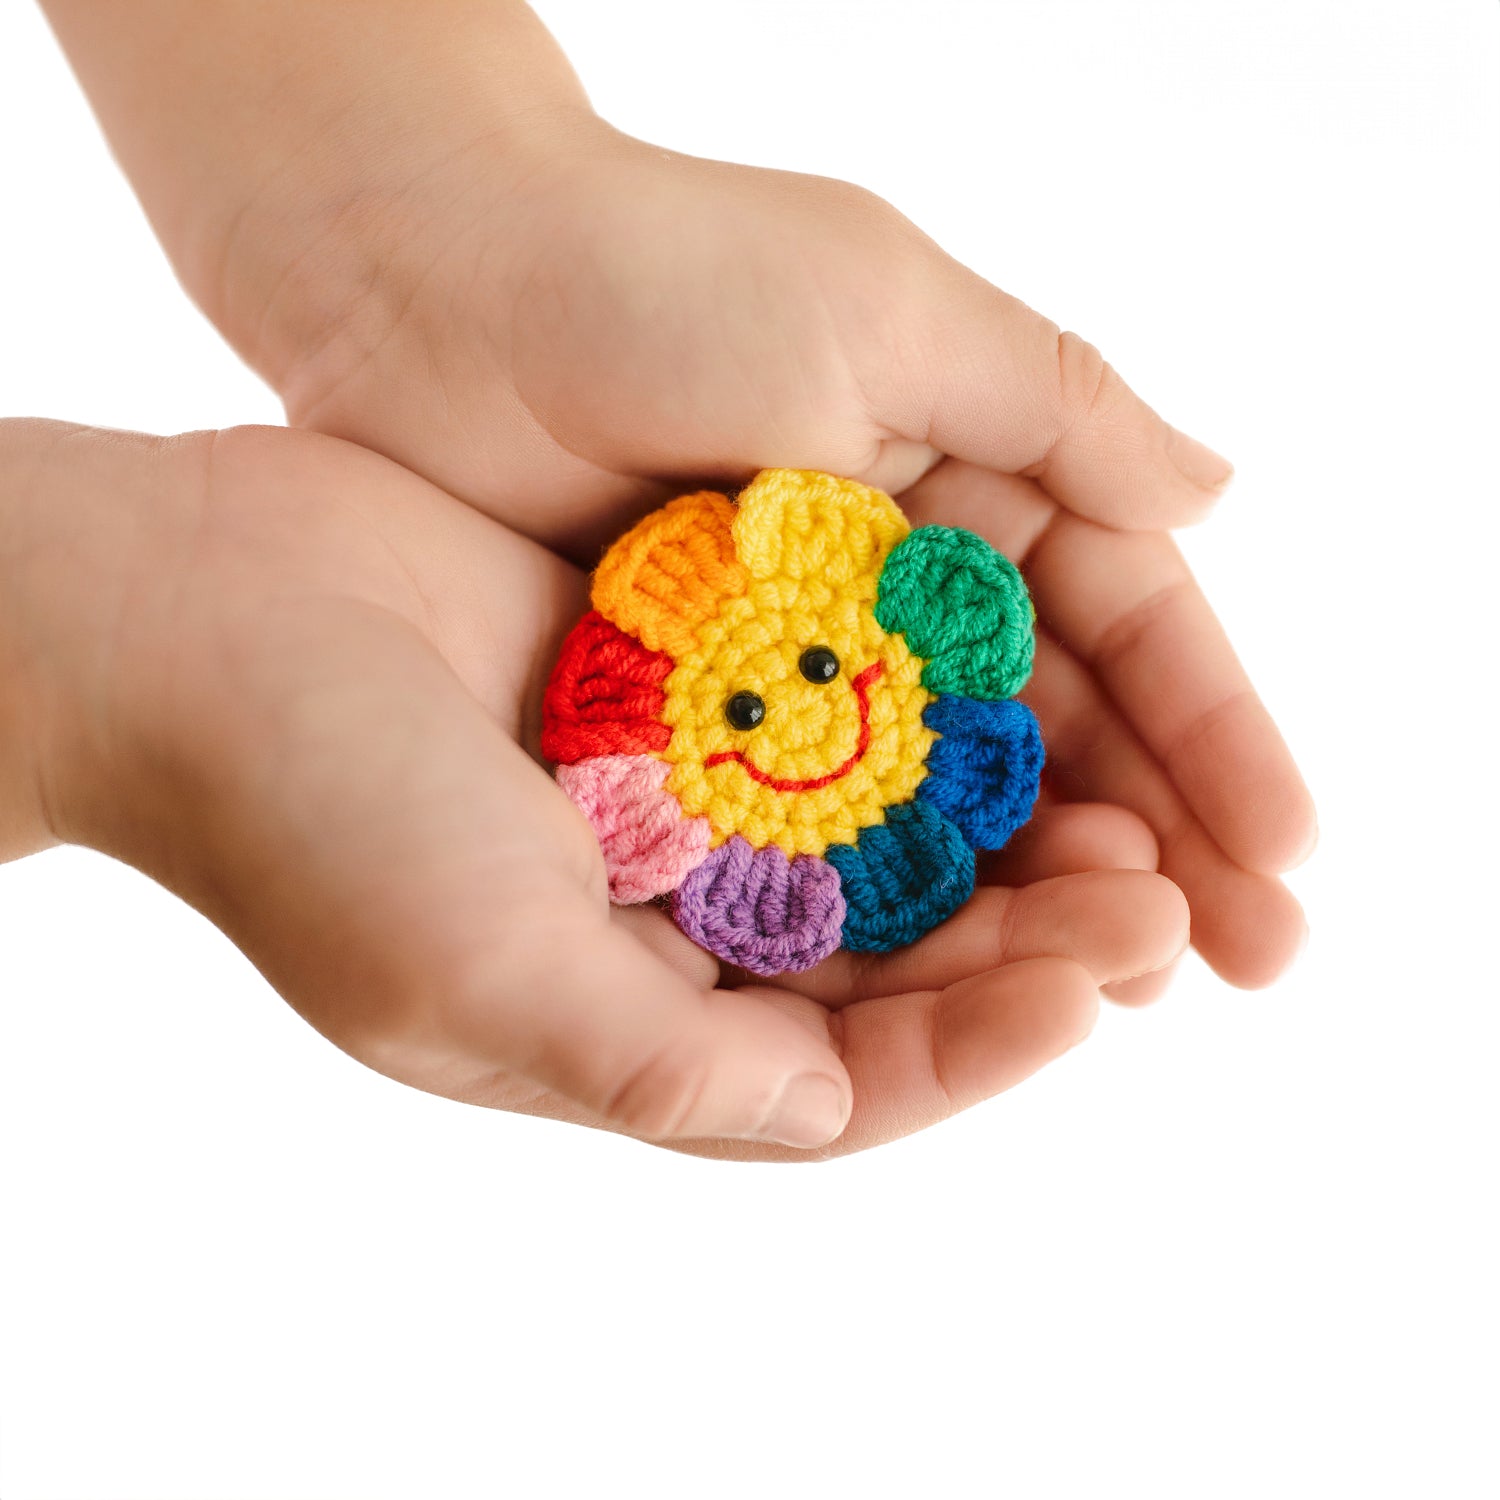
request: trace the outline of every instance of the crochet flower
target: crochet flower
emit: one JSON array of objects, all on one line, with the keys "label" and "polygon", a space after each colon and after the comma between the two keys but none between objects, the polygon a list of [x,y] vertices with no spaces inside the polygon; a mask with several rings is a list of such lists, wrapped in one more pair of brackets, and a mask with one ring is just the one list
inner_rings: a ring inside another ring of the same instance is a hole
[{"label": "crochet flower", "polygon": [[913,530],[887,495],[856,482],[813,471],[763,470],[734,502],[712,491],[683,496],[645,518],[610,549],[593,578],[592,609],[567,637],[544,698],[542,746],[560,785],[591,822],[604,856],[612,900],[624,904],[670,895],[674,919],[691,938],[719,957],[761,976],[807,968],[840,947],[881,952],[910,942],[953,913],[973,892],[976,849],[997,849],[1031,816],[1044,756],[1035,717],[1013,698],[1032,670],[1034,610],[1014,565],[970,531],[933,525]]}]

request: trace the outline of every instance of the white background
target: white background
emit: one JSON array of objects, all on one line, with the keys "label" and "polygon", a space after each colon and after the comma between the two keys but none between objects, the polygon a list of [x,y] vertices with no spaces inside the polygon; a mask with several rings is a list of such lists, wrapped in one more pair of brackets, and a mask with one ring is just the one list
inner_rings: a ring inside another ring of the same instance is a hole
[{"label": "white background", "polygon": [[[686,151],[847,176],[877,190],[992,279],[1089,337],[1173,420],[1234,456],[1240,473],[1216,520],[1184,541],[1320,798],[1322,847],[1293,881],[1312,918],[1313,942],[1291,977],[1264,994],[1231,992],[1194,961],[1154,1010],[1106,1013],[1092,1042],[1016,1092],[920,1137],[816,1170],[724,1166],[421,1096],[364,1071],[307,1029],[206,922],[133,872],[71,849],[0,868],[0,1495],[6,1500],[459,1500],[495,1496],[1493,1496],[1500,1494],[1495,919],[1497,158],[1500,154],[1500,8],[1477,0],[1131,0],[795,0],[548,0],[542,6],[607,118]],[[0,10],[0,409],[164,431],[279,417],[276,405],[180,297],[38,16],[13,3]]]}]

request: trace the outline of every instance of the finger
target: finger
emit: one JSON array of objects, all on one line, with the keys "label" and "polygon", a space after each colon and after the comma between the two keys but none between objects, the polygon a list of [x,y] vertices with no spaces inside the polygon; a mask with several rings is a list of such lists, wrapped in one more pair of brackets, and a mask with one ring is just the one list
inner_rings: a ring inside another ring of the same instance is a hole
[{"label": "finger", "polygon": [[1045,493],[1034,479],[1002,473],[949,457],[937,464],[897,497],[913,527],[932,524],[966,528],[982,536],[1018,566],[1025,560],[1029,551],[1061,511],[1056,501]]},{"label": "finger", "polygon": [[1088,1037],[1098,1015],[1098,990],[1087,970],[1060,958],[1042,957],[964,979],[934,994],[874,999],[842,1014],[842,1056],[854,1082],[856,1110],[838,1144],[840,1152],[857,1150],[927,1127],[1013,1087]]},{"label": "finger", "polygon": [[1165,536],[1114,532],[1069,516],[1059,516],[1028,555],[1027,571],[1042,622],[1092,669],[1123,715],[1163,767],[1207,831],[1239,865],[1271,875],[1296,866],[1310,851],[1317,832],[1313,804],[1287,747],[1176,546]]},{"label": "finger", "polygon": [[1151,826],[1159,843],[1161,872],[1183,891],[1192,912],[1192,943],[1221,977],[1240,987],[1255,988],[1272,982],[1292,961],[1306,936],[1306,925],[1296,901],[1277,878],[1246,871],[1230,859],[1202,828],[1158,764],[1100,692],[1084,667],[1044,632],[1038,632],[1036,669],[1026,695],[1041,720],[1048,749],[1048,786],[1054,795],[1091,801],[1106,800],[1130,808]]},{"label": "finger", "polygon": [[[1147,871],[1156,869],[1156,841],[1145,823],[1126,809],[1108,805],[1064,804],[1044,808],[1001,854],[990,857],[1006,863],[990,875],[989,884],[1011,887],[1049,885],[1019,902],[1013,890],[981,895],[974,910],[965,909],[911,950],[910,957],[840,953],[806,974],[784,976],[782,985],[827,1005],[846,1004],[864,996],[922,984],[939,984],[1016,959],[1058,952],[1087,964],[1101,983],[1142,971],[1186,942],[1186,916],[1181,897],[1150,882],[1065,882],[1057,878],[1113,870]],[[611,919],[692,983],[706,989],[720,980],[720,962],[693,943],[657,905],[612,908]],[[725,965],[723,982],[743,986],[759,983],[751,975]]]},{"label": "finger", "polygon": [[1125,979],[1169,963],[1189,942],[1189,914],[1183,895],[1171,882],[1154,873],[1132,870],[1100,870],[1043,881],[1015,889],[992,887],[980,889],[960,911],[911,946],[882,954],[837,953],[812,970],[780,978],[781,986],[834,1009],[915,988],[939,988],[1020,961],[1049,956],[1063,957],[1089,972],[1096,985]]},{"label": "finger", "polygon": [[1153,1003],[1163,995],[1170,986],[1179,968],[1179,961],[1175,960],[1158,970],[1101,987],[1101,994],[1114,1003],[1131,1008],[1140,1008]]},{"label": "finger", "polygon": [[753,996],[727,990],[699,991],[603,916],[579,921],[575,916],[526,910],[520,914],[528,937],[519,947],[502,944],[450,1012],[450,1031],[474,1056],[491,1058],[576,1103],[611,1127],[654,1142],[713,1136],[772,1142],[803,1149],[825,1144],[841,1133],[851,1106],[848,1077],[824,1039]]},{"label": "finger", "polygon": [[1154,834],[1142,818],[1125,808],[1106,803],[1058,803],[1043,800],[1030,820],[999,853],[980,854],[980,881],[985,884],[1020,886],[1065,875],[1108,869],[1157,870],[1158,852]]},{"label": "finger", "polygon": [[[854,1087],[854,1109],[843,1135],[821,1151],[794,1154],[777,1148],[711,1141],[685,1143],[680,1148],[708,1156],[784,1160],[839,1156],[878,1145],[928,1127],[1010,1089],[1081,1042],[1090,1033],[1098,1012],[1098,992],[1090,975],[1077,964],[1047,956],[966,978],[945,988],[870,999],[837,1013],[830,1024]],[[782,991],[761,989],[753,993],[770,1007],[790,1011],[806,1010],[811,1003]]]},{"label": "finger", "polygon": [[872,385],[877,418],[904,437],[989,469],[1034,476],[1050,496],[1077,514],[1113,526],[1159,529],[1195,521],[1207,511],[1232,475],[1228,461],[1169,425],[1131,390],[1094,347],[957,264],[949,261],[921,279],[907,314],[917,326],[901,360]]},{"label": "finger", "polygon": [[1302,861],[1317,838],[1312,802],[1285,745],[1175,545],[1167,537],[1115,533],[1058,511],[1032,481],[949,461],[937,466],[901,498],[914,523],[958,525],[974,530],[1024,567],[1043,622],[1089,664],[1132,726],[1164,765],[1201,822],[1238,863],[1276,874]]},{"label": "finger", "polygon": [[[566,1096],[618,1129],[654,1139],[713,1134],[817,1145],[839,1133],[849,1106],[848,1076],[831,1048],[787,1017],[737,994],[706,994],[608,920],[601,861],[587,825],[541,770],[500,731],[424,638],[391,613],[335,601],[264,613],[251,642],[236,639],[232,688],[223,674],[192,674],[207,685],[178,724],[152,744],[172,845],[144,862],[213,918],[314,1025],[377,1070],[435,1092],[474,1100],[514,1074]],[[223,643],[205,643],[211,661]]]},{"label": "finger", "polygon": [[696,944],[673,921],[664,906],[652,902],[638,905],[612,906],[609,914],[612,922],[697,988],[706,991],[720,983],[721,966],[717,958]]}]

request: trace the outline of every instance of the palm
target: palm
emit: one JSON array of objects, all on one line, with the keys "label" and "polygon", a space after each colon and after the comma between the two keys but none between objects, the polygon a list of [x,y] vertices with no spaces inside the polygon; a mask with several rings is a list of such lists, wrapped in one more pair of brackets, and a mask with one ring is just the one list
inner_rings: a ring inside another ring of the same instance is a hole
[{"label": "palm", "polygon": [[583,559],[677,482],[743,476],[763,464],[803,465],[848,474],[900,494],[916,519],[969,525],[1027,567],[1041,616],[1043,650],[1031,697],[1047,734],[1055,795],[1116,804],[1146,820],[1160,846],[1161,867],[1190,898],[1196,946],[1232,983],[1265,984],[1285,966],[1305,930],[1297,906],[1274,875],[1302,855],[1314,834],[1311,807],[1286,751],[1170,540],[1162,532],[1118,533],[1085,517],[1132,523],[1194,516],[1208,500],[1169,460],[1174,437],[1087,349],[958,267],[884,204],[844,184],[672,157],[608,133],[587,153],[562,156],[519,220],[499,186],[491,214],[467,212],[465,233],[438,223],[439,252],[405,251],[423,273],[398,287],[400,315],[350,317],[351,334],[297,367],[286,385],[293,419],[375,446],[518,530]]},{"label": "palm", "polygon": [[1186,937],[1180,898],[1165,880],[1139,869],[1093,868],[1132,861],[1132,833],[1104,810],[1067,809],[1044,816],[1008,856],[1007,886],[987,886],[963,913],[909,951],[867,964],[841,954],[791,987],[742,987],[651,908],[609,916],[601,859],[587,826],[528,753],[544,676],[560,637],[583,606],[583,578],[573,567],[370,453],[310,435],[256,430],[219,436],[176,506],[156,504],[148,589],[129,588],[103,695],[125,680],[150,686],[139,701],[110,700],[118,722],[110,778],[63,809],[66,829],[153,872],[216,920],[311,1022],[356,1056],[400,1080],[461,1099],[666,1138],[725,1155],[789,1155],[785,1148],[722,1138],[754,1127],[755,1071],[817,1071],[852,1080],[855,1114],[837,1150],[853,1150],[913,1129],[1010,1085],[1086,1032],[1099,985],[1167,963]]}]

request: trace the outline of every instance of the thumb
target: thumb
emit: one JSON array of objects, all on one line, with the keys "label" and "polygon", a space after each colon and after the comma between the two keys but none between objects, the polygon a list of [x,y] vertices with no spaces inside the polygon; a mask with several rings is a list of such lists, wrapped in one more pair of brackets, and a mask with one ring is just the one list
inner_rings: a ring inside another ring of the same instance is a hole
[{"label": "thumb", "polygon": [[500,1060],[618,1129],[652,1140],[735,1138],[808,1148],[825,1145],[843,1132],[852,1108],[852,1087],[839,1057],[808,1028],[756,996],[725,990],[701,991],[601,913],[566,899],[520,912],[516,930],[495,948],[490,972],[473,975],[463,989],[456,1035],[470,1055]]},{"label": "thumb", "polygon": [[873,388],[877,418],[902,435],[991,470],[1033,476],[1058,503],[1087,519],[1122,528],[1167,528],[1201,519],[1231,478],[1233,468],[1217,453],[1172,427],[1131,390],[1097,350],[930,246],[942,264],[927,267],[905,317],[918,327],[900,361],[889,361]]}]

